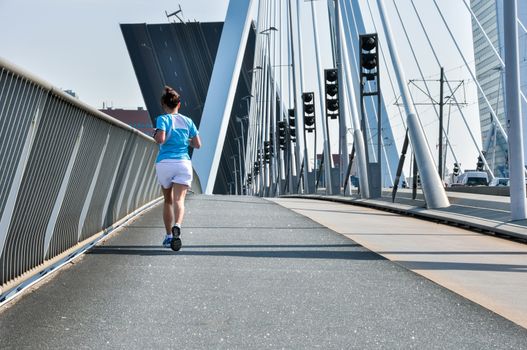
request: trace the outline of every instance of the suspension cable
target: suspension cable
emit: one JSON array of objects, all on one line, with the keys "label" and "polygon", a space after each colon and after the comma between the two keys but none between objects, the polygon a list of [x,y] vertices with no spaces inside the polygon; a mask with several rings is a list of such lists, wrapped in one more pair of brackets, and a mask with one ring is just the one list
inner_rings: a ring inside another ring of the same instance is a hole
[{"label": "suspension cable", "polygon": [[[441,66],[441,64],[436,52],[432,44],[427,30],[422,21],[419,13],[415,5],[414,0],[410,0],[412,6],[417,16],[418,20],[432,52],[438,65]],[[459,111],[462,117],[462,119],[472,139],[474,144],[478,144],[477,143],[474,136],[470,128],[462,110],[457,101],[457,98],[452,93],[453,90],[447,77],[444,75],[448,87],[451,93],[451,95],[458,108]],[[476,148],[490,174],[493,179],[494,177],[492,170],[489,168],[486,160],[480,149],[477,146]]]},{"label": "suspension cable", "polygon": [[[428,83],[425,78],[420,64],[415,52],[414,47],[410,39],[405,25],[395,0],[392,0],[396,10],[399,20],[401,24],[407,41],[409,45],[414,59],[420,74],[421,78],[424,82],[426,91],[430,97],[432,96],[431,92],[429,88]],[[443,128],[442,132],[445,136],[447,144],[448,145],[456,163],[458,163],[458,160],[453,149],[447,133]],[[433,108],[435,112],[438,119],[440,118],[439,113],[435,104],[433,104]],[[439,147],[443,147],[440,144]]]},{"label": "suspension cable", "polygon": [[442,12],[437,3],[436,0],[433,0],[435,6],[450,36],[465,64],[468,70],[477,86],[489,109],[492,114],[496,119],[498,123],[499,128],[504,138],[508,143],[508,136],[501,124],[495,111],[494,110],[474,73],[470,67],[464,55],[461,50],[457,41],[444,17]]}]

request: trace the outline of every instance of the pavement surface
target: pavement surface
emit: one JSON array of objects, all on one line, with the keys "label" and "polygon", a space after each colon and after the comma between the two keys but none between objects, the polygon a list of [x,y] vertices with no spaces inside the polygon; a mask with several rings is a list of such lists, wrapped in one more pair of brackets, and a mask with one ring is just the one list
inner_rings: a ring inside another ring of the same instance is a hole
[{"label": "pavement surface", "polygon": [[317,194],[291,195],[282,197],[318,199],[365,206],[404,214],[470,228],[522,240],[527,243],[527,220],[512,220],[510,210],[510,197],[477,194],[458,192],[446,192],[450,202],[449,208],[427,209],[422,192],[418,189],[416,200],[412,199],[412,191],[408,189],[399,189],[393,203],[391,191],[384,191],[382,197],[373,199],[362,199],[355,193],[351,196]]},{"label": "pavement surface", "polygon": [[[300,214],[267,200],[248,197],[192,195],[188,197],[186,220],[183,231],[183,249],[176,253],[159,246],[162,240],[161,206],[156,207],[114,235],[77,262],[7,307],[0,311],[0,349],[66,348],[111,349],[158,349],[162,348],[197,349],[527,349],[527,330],[491,311],[361,246],[354,241]],[[386,213],[366,213],[379,222],[389,218]],[[323,210],[326,203],[319,203],[317,208]]]},{"label": "pavement surface", "polygon": [[352,239],[363,246],[493,311],[527,328],[527,293],[522,292],[527,290],[527,244],[512,241],[451,226],[354,205],[303,199],[272,199],[276,202]]}]

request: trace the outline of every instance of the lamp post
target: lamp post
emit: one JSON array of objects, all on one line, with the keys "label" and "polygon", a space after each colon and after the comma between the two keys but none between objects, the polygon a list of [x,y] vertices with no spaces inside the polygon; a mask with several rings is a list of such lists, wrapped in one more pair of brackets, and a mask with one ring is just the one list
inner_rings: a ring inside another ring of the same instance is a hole
[{"label": "lamp post", "polygon": [[235,154],[231,156],[231,159],[233,159],[233,167],[234,189],[235,195],[238,195],[238,185],[236,165],[236,156]]},{"label": "lamp post", "polygon": [[244,194],[243,188],[242,161],[242,155],[241,157],[242,151],[240,143],[240,139],[242,139],[243,142],[243,137],[239,136],[241,137],[236,137],[235,139],[237,143],[238,151],[238,162],[239,168],[238,170],[239,180],[240,194]]},{"label": "lamp post", "polygon": [[[273,154],[270,155],[269,163],[269,171],[265,178],[267,182],[266,187],[270,190],[274,186],[274,182],[276,178],[276,164],[274,154],[277,148],[276,146],[275,137],[271,140],[271,135],[274,135],[275,126],[276,118],[274,117],[276,112],[275,110],[276,106],[275,100],[276,96],[276,84],[273,78],[272,71],[269,70],[269,83],[273,83],[272,87],[268,86],[270,91],[268,91],[271,98],[267,99],[272,102],[272,106],[267,103],[266,110],[267,111],[266,116],[268,117],[269,133],[265,135],[266,141],[271,142],[273,146]],[[271,26],[266,29],[261,31],[260,34],[263,34],[267,36],[267,52],[268,60],[267,67],[272,68],[271,55],[271,49],[270,34],[275,31],[278,31],[277,27]]]},{"label": "lamp post", "polygon": [[[252,196],[258,193],[260,185],[263,181],[263,171],[261,171],[261,163],[258,157],[259,148],[261,147],[261,132],[260,127],[261,123],[250,123],[252,128],[248,137],[247,146],[249,149],[248,156],[245,160],[249,159],[249,163],[245,165],[251,170],[252,176]],[[254,92],[255,96],[260,96],[263,88],[263,79],[262,75],[252,77],[255,79],[255,88]],[[255,100],[247,118],[256,120],[260,107],[258,104],[258,100]],[[263,67],[260,65],[256,65],[247,72],[252,74],[263,71]],[[256,163],[260,164],[257,173],[254,168]]]},{"label": "lamp post", "polygon": [[241,137],[242,147],[241,149],[243,153],[243,163],[245,163],[245,152],[246,148],[245,148],[244,129],[244,125],[243,121],[248,119],[249,118],[247,114],[246,116],[242,117],[241,118],[236,116],[236,121],[240,123]]},{"label": "lamp post", "polygon": [[[250,106],[249,99],[255,96],[252,95],[252,93],[241,98],[242,102],[244,99],[246,102],[247,109],[246,113],[249,114],[250,108]],[[248,71],[252,73],[253,73],[256,68],[256,67],[252,69]],[[257,67],[259,67],[258,65]],[[261,70],[261,67],[260,68]]]}]

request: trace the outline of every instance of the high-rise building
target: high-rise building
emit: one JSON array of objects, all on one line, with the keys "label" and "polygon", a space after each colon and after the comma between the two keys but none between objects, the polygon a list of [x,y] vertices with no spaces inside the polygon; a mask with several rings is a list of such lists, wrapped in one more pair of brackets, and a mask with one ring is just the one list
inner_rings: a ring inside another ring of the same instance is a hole
[{"label": "high-rise building", "polygon": [[[508,145],[499,128],[489,106],[491,106],[503,128],[507,133],[507,123],[505,113],[505,103],[504,86],[505,72],[501,63],[495,52],[495,49],[503,60],[504,56],[503,7],[503,0],[471,0],[471,7],[477,19],[472,19],[474,49],[476,76],[484,95],[478,89],[478,98],[483,151],[489,165],[493,171],[495,176],[508,177],[509,173],[508,166]],[[518,0],[519,34],[519,52],[521,83],[521,88],[525,95],[527,89],[527,30],[525,26],[527,22],[527,2]],[[525,158],[527,156],[526,148],[527,134],[527,104],[523,100],[522,105],[524,145]],[[465,168],[476,168],[477,157],[474,157],[474,166],[464,165]],[[489,43],[488,36],[494,48]]]}]

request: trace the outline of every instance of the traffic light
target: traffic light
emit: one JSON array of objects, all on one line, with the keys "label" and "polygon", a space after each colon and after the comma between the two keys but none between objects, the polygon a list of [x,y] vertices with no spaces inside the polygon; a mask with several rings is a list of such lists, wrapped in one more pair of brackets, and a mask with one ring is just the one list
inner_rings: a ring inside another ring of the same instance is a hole
[{"label": "traffic light", "polygon": [[375,80],[378,74],[378,66],[379,62],[378,49],[378,41],[377,34],[365,34],[360,36],[359,40],[360,42],[360,55],[361,77],[364,77],[368,80]]},{"label": "traffic light", "polygon": [[479,171],[483,171],[484,169],[484,163],[481,157],[482,156],[478,156],[478,158],[476,166],[476,170]]},{"label": "traffic light", "polygon": [[270,142],[272,141],[264,141],[264,161],[265,163],[269,163],[272,156],[274,152],[272,143]]},{"label": "traffic light", "polygon": [[252,175],[253,174],[249,173],[247,175],[247,185],[251,185],[252,183]]},{"label": "traffic light", "polygon": [[338,86],[338,73],[337,69],[326,69],[324,74],[325,78],[325,93],[326,111],[326,115],[328,118],[335,119],[338,117],[339,111]]},{"label": "traffic light", "polygon": [[295,115],[295,110],[293,109],[289,109],[288,112],[289,132],[291,142],[296,142],[296,138]]},{"label": "traffic light", "polygon": [[286,149],[287,141],[287,137],[286,122],[284,121],[279,121],[278,124],[278,131],[279,143],[280,149],[284,150]]},{"label": "traffic light", "polygon": [[305,130],[308,132],[313,132],[315,128],[315,113],[314,96],[313,92],[302,93],[302,97],[304,116],[304,120]]},{"label": "traffic light", "polygon": [[260,171],[260,165],[259,161],[255,161],[254,164],[253,168],[253,172],[255,176],[258,175],[259,175]]},{"label": "traffic light", "polygon": [[456,176],[458,176],[460,173],[460,168],[458,163],[454,163],[453,171],[453,175]]}]

